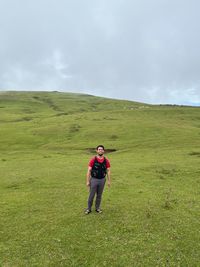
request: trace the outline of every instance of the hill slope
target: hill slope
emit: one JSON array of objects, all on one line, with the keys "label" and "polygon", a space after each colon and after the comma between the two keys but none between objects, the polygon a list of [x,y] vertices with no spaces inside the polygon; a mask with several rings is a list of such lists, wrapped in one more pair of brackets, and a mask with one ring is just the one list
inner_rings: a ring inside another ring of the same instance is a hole
[{"label": "hill slope", "polygon": [[[0,94],[0,147],[1,151],[0,162],[0,204],[2,218],[0,222],[0,248],[1,260],[0,265],[7,266],[200,266],[199,201],[199,174],[200,152],[199,146],[200,116],[199,108],[174,106],[157,106],[128,101],[122,101],[78,94],[37,92],[9,92]],[[105,189],[102,206],[104,213],[99,216],[93,213],[84,217],[83,210],[86,205],[88,192],[85,187],[85,177],[88,161],[94,152],[93,148],[101,142],[106,148],[115,151],[106,155],[111,160],[112,172],[112,186],[110,190]]]},{"label": "hill slope", "polygon": [[196,146],[199,134],[199,108],[189,107],[167,106],[154,106],[128,101],[115,100],[85,95],[61,93],[12,92],[0,94],[0,99],[1,149],[7,151],[8,147],[13,150],[13,146],[21,150],[31,148],[31,149],[57,146],[58,147],[78,147],[82,148],[94,146],[99,142],[103,142],[110,147],[123,148],[125,149],[134,147],[160,147],[174,145],[181,147],[184,141],[184,146]]}]

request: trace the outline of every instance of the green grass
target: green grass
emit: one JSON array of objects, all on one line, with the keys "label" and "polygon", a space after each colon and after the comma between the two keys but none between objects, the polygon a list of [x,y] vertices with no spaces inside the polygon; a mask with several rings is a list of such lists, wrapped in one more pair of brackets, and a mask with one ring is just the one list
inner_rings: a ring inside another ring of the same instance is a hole
[{"label": "green grass", "polygon": [[[0,94],[0,210],[1,214],[0,227],[0,267],[23,266],[122,266],[189,266],[200,266],[200,222],[199,218],[200,198],[200,109],[192,107],[168,106],[156,106],[127,101],[114,100],[86,95],[51,92],[9,92]],[[104,213],[85,216],[83,211],[86,206],[88,194],[85,184],[87,165],[92,155],[88,149],[102,143],[109,149],[116,149],[116,152],[105,154],[111,160],[112,172],[112,185],[110,189],[106,187],[103,195],[102,206]]]}]

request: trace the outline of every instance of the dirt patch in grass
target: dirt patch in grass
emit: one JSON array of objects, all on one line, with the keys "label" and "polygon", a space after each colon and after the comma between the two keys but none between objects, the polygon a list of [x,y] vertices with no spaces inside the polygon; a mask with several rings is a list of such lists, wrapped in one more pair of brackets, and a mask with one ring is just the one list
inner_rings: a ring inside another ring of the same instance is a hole
[{"label": "dirt patch in grass", "polygon": [[[93,154],[96,153],[96,148],[86,148],[86,151]],[[118,150],[116,149],[111,149],[107,148],[109,149],[105,149],[105,152],[106,154],[115,152]]]},{"label": "dirt patch in grass", "polygon": [[191,152],[188,154],[191,156],[196,156],[200,157],[200,152],[198,151],[195,152],[195,151]]}]

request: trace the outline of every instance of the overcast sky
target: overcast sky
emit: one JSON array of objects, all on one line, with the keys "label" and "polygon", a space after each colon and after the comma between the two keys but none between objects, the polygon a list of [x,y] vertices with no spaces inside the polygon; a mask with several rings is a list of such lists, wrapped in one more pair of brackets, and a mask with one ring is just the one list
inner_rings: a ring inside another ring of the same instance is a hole
[{"label": "overcast sky", "polygon": [[81,0],[0,0],[0,90],[32,90],[65,91],[87,93],[101,96],[132,100],[149,103],[171,103],[181,104],[200,103],[200,1],[196,0]]}]

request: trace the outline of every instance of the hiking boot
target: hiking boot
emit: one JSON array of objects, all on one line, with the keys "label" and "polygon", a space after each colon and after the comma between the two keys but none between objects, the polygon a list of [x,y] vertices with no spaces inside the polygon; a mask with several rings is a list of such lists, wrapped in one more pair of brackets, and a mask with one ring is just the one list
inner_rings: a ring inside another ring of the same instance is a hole
[{"label": "hiking boot", "polygon": [[102,210],[100,209],[96,209],[97,214],[98,213],[102,213]]},{"label": "hiking boot", "polygon": [[90,211],[92,210],[87,209],[85,211],[86,216],[87,215],[92,212]]}]

